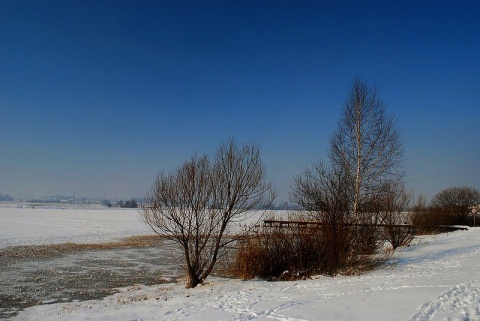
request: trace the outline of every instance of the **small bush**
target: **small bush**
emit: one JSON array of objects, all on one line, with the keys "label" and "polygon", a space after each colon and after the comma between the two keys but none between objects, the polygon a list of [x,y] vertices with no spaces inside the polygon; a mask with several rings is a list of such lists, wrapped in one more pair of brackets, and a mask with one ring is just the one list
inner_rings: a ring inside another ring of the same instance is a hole
[{"label": "small bush", "polygon": [[385,227],[384,232],[384,236],[383,238],[389,242],[394,250],[398,247],[403,246],[408,246],[413,239],[416,232],[414,227],[408,225],[402,226],[397,226],[391,225]]},{"label": "small bush", "polygon": [[319,235],[319,228],[292,227],[294,228],[277,228],[267,231],[257,232],[244,239],[240,243],[233,267],[233,273],[245,279],[249,279],[257,277],[269,280],[281,280],[301,278],[320,272],[325,264],[324,246]]}]

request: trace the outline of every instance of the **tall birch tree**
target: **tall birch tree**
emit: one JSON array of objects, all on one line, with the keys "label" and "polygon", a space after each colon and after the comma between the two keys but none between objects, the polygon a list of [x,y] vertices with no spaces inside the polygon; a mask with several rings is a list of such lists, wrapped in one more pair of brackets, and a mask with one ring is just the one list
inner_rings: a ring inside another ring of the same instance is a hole
[{"label": "tall birch tree", "polygon": [[345,173],[348,180],[348,187],[352,196],[351,213],[353,222],[358,222],[360,213],[363,205],[367,204],[379,196],[386,183],[390,186],[401,182],[404,174],[403,169],[403,148],[399,133],[396,127],[395,120],[386,114],[386,106],[380,98],[375,87],[369,87],[363,79],[356,78],[347,97],[337,129],[333,134],[330,141],[330,153],[329,157],[332,164],[338,171]]}]

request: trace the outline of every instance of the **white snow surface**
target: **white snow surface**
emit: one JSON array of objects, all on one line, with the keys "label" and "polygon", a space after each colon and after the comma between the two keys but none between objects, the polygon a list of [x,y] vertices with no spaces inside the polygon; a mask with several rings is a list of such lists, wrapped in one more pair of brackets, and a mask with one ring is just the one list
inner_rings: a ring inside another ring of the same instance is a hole
[{"label": "white snow surface", "polygon": [[61,205],[43,204],[34,206],[30,204],[1,204],[0,209],[0,248],[16,245],[27,245],[48,244],[69,242],[80,243],[88,243],[112,241],[131,236],[153,233],[141,220],[140,209],[130,209],[108,208],[102,206],[74,205]]},{"label": "white snow surface", "polygon": [[[185,289],[182,282],[151,286],[137,285],[120,289],[119,293],[97,300],[37,305],[20,312],[13,320],[292,320],[480,320],[480,228],[432,236],[421,236],[416,238],[411,246],[397,250],[390,264],[382,268],[359,276],[317,277],[303,281],[269,282],[258,280],[246,281],[209,277],[205,284],[193,289]],[[122,236],[149,233],[135,210],[63,209],[22,209],[9,207],[0,209],[0,245],[5,246],[23,244],[35,244],[70,241],[71,242],[109,240]]]}]

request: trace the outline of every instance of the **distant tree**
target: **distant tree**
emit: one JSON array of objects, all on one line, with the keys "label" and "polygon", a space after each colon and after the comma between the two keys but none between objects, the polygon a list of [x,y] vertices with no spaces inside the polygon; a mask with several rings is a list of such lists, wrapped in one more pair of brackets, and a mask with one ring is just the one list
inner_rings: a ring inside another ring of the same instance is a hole
[{"label": "distant tree", "polygon": [[475,188],[463,186],[465,187],[454,187],[443,190],[435,195],[432,200],[430,206],[448,217],[450,217],[450,224],[469,224],[471,212],[472,208],[480,204],[480,192]]},{"label": "distant tree", "polygon": [[120,207],[125,208],[138,208],[138,203],[133,199],[131,200],[123,202],[122,200],[122,205],[121,203]]},{"label": "distant tree", "polygon": [[101,204],[107,207],[112,207],[112,204],[109,200],[105,199],[101,201]]},{"label": "distant tree", "polygon": [[194,156],[171,174],[159,173],[142,209],[142,216],[147,225],[157,234],[179,245],[182,253],[178,262],[183,261],[181,265],[187,273],[186,287],[191,288],[203,282],[212,271],[217,261],[228,245],[242,237],[248,230],[242,230],[245,220],[252,216],[251,210],[261,204],[271,204],[275,196],[271,184],[266,181],[266,171],[260,156],[260,149],[254,144],[245,144],[240,146],[232,139],[222,145],[217,149],[212,164],[207,155],[200,157]]}]

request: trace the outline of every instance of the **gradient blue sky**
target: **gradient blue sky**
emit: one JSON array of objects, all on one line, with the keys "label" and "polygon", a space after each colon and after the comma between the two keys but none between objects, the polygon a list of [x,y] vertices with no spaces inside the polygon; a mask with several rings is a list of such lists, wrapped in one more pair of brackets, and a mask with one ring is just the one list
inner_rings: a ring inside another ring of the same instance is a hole
[{"label": "gradient blue sky", "polygon": [[390,113],[397,118],[404,142],[408,189],[430,197],[447,186],[466,185],[480,189],[480,1],[146,1],[39,1],[1,0],[0,5],[0,191],[18,197],[38,197],[56,194],[112,198],[143,197],[151,187],[157,172],[173,170],[194,153],[211,153],[231,135],[239,142],[254,141],[260,145],[269,176],[280,192],[278,202],[288,200],[288,192],[294,177],[312,163],[327,156],[329,137],[335,127],[353,78],[359,76],[377,88]]}]

